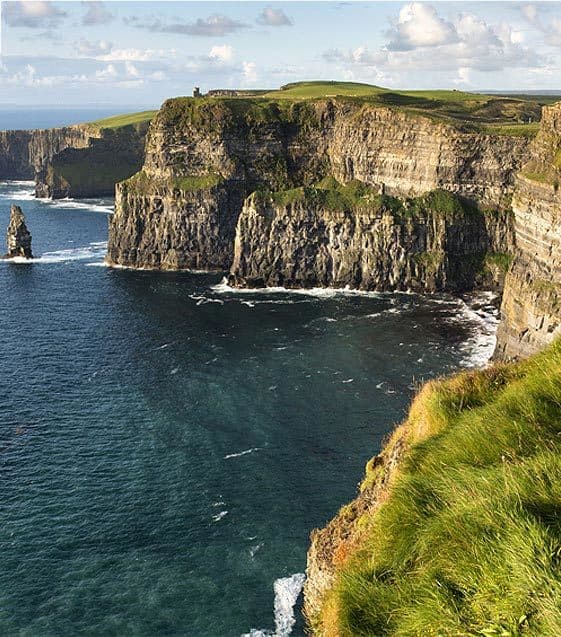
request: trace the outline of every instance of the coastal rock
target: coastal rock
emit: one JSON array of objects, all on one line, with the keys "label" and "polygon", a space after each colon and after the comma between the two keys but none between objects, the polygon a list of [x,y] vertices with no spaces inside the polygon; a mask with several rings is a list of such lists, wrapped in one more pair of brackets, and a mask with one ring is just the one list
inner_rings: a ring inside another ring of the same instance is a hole
[{"label": "coastal rock", "polygon": [[40,198],[93,197],[113,195],[116,182],[129,177],[140,169],[144,155],[144,142],[148,125],[148,121],[115,128],[103,128],[88,124],[41,130],[0,131],[0,179],[36,179],[35,195]]},{"label": "coastal rock", "polygon": [[[229,278],[231,285],[245,287],[328,287],[373,290],[458,291],[471,289],[485,277],[492,279],[490,268],[498,255],[505,256],[515,247],[509,211],[487,214],[444,191],[438,191],[405,203],[395,199],[373,196],[352,206],[334,207],[314,201],[324,193],[324,198],[337,195],[332,191],[311,190],[309,197],[283,204],[253,194],[245,202],[237,225],[234,259]],[[495,287],[500,286],[500,280],[495,280]]]},{"label": "coastal rock", "polygon": [[[525,138],[469,133],[420,115],[405,113],[401,110],[335,98],[293,103],[289,101],[268,102],[240,99],[232,100],[216,98],[210,101],[180,98],[166,101],[152,122],[147,138],[145,163],[141,172],[132,179],[134,189],[126,182],[117,185],[116,213],[110,224],[108,263],[137,267],[190,268],[197,264],[229,269],[234,256],[235,229],[246,197],[255,191],[277,191],[312,185],[330,175],[342,183],[357,180],[392,195],[403,197],[417,196],[439,188],[502,211],[508,208],[515,173],[526,157],[528,142]],[[156,240],[158,256],[152,255]]]},{"label": "coastal rock", "polygon": [[6,238],[7,244],[7,252],[4,258],[23,257],[29,259],[33,258],[31,243],[32,238],[25,223],[25,218],[21,208],[16,205],[11,205],[10,221],[8,226]]},{"label": "coastal rock", "polygon": [[501,310],[501,320],[498,331],[495,358],[507,360],[526,357],[542,349],[561,333],[561,229],[559,223],[561,216],[561,102],[543,108],[543,117],[539,132],[531,147],[531,158],[517,177],[512,203],[517,249],[514,262],[506,278]]}]

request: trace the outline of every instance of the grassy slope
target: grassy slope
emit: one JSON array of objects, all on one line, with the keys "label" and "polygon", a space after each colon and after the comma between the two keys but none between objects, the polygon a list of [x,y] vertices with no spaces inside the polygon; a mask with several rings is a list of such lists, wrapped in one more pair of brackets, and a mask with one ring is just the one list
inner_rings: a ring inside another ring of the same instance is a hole
[{"label": "grassy slope", "polygon": [[478,128],[482,131],[496,134],[533,137],[538,129],[537,123],[525,124],[530,118],[535,122],[539,117],[539,106],[552,100],[550,95],[546,101],[539,96],[512,96],[488,95],[451,90],[409,91],[390,90],[372,85],[348,82],[318,82],[301,82],[287,85],[279,90],[266,93],[263,97],[271,99],[310,99],[334,96],[342,96],[364,100],[370,103],[393,107],[399,107],[446,121],[457,122]]},{"label": "grassy slope", "polygon": [[103,119],[90,122],[90,124],[99,128],[112,129],[119,128],[124,126],[146,122],[151,120],[156,115],[158,111],[153,110],[127,114],[117,115]]},{"label": "grassy slope", "polygon": [[[344,560],[322,614],[324,634],[341,637],[376,636],[449,635],[558,636],[561,632],[561,341],[528,361],[512,365],[503,365],[428,383],[413,403],[408,419],[394,436],[406,436],[409,447],[389,489],[389,495],[377,512],[364,515],[358,524],[360,535],[359,548]],[[366,474],[365,485],[375,476]]]}]

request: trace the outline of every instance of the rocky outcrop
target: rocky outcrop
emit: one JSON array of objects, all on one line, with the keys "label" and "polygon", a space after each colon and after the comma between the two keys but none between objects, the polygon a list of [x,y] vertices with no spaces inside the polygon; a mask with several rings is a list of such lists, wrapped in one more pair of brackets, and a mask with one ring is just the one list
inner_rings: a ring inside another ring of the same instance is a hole
[{"label": "rocky outcrop", "polygon": [[517,178],[512,204],[514,214],[517,251],[514,262],[506,278],[495,358],[507,359],[525,357],[543,348],[561,333],[561,119],[561,102],[544,108],[540,132],[532,144],[530,161],[526,164]]},{"label": "rocky outcrop", "polygon": [[29,259],[33,258],[31,244],[32,238],[25,224],[25,218],[21,208],[16,205],[11,205],[10,221],[8,227],[6,236],[7,248],[7,253],[3,258],[7,259],[17,257],[23,257]]},{"label": "rocky outcrop", "polygon": [[76,148],[82,148],[87,146],[91,137],[99,133],[94,129],[86,126],[71,126],[62,128],[27,130],[0,131],[0,179],[13,179],[30,180],[58,153],[69,147]]},{"label": "rocky outcrop", "polygon": [[277,191],[312,185],[330,175],[342,183],[358,180],[388,194],[405,197],[416,196],[438,188],[443,188],[480,204],[502,210],[507,209],[516,171],[526,156],[528,141],[524,139],[462,132],[452,126],[396,109],[365,104],[351,100],[333,99],[303,102],[233,99],[199,99],[182,98],[167,101],[153,121],[148,135],[142,177],[145,188],[123,184],[117,187],[116,213],[110,224],[108,258],[109,263],[138,267],[192,268],[198,263],[202,267],[229,268],[234,257],[235,230],[245,197],[257,190]]},{"label": "rocky outcrop", "polygon": [[148,122],[143,122],[139,124],[123,126],[116,128],[98,128],[87,125],[84,130],[93,129],[85,145],[70,145],[53,154],[36,173],[36,196],[57,199],[69,197],[78,198],[109,196],[114,195],[116,183],[128,178],[141,168],[144,156],[144,145]]},{"label": "rocky outcrop", "polygon": [[36,196],[50,198],[112,196],[116,182],[129,177],[140,169],[144,154],[144,141],[148,126],[147,122],[115,128],[103,128],[87,124],[42,130],[0,131],[0,179],[36,179]]},{"label": "rocky outcrop", "polygon": [[[461,291],[472,288],[486,276],[490,285],[493,257],[510,253],[515,248],[509,211],[486,213],[444,191],[435,191],[425,196],[403,202],[393,198],[362,193],[353,206],[333,199],[338,191],[311,190],[302,192],[295,201],[276,203],[273,199],[254,194],[246,200],[237,225],[234,259],[229,278],[231,284],[243,287],[346,287],[368,290]],[[500,280],[500,271],[494,270]]]}]

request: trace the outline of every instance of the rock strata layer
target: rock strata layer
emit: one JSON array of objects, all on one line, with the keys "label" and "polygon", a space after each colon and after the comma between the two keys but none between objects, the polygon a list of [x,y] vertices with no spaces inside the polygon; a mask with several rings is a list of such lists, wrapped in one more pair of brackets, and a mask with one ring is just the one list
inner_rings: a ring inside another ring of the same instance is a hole
[{"label": "rock strata layer", "polygon": [[113,195],[116,182],[128,178],[140,169],[144,156],[144,143],[148,122],[114,128],[102,128],[87,124],[41,130],[0,131],[0,179],[35,179],[36,185],[35,192],[37,197],[58,199],[68,197],[95,197]]},{"label": "rock strata layer", "polygon": [[517,177],[512,203],[517,247],[515,260],[506,278],[502,304],[497,347],[494,357],[508,360],[527,356],[542,349],[561,333],[561,102],[544,108],[540,130],[531,147],[531,158]]},{"label": "rock strata layer", "polygon": [[253,195],[246,200],[237,225],[234,258],[229,279],[231,285],[245,287],[327,287],[372,290],[465,291],[482,282],[486,276],[488,286],[495,279],[496,286],[500,286],[501,272],[492,265],[513,250],[514,242],[510,213],[506,211],[485,214],[473,206],[459,200],[444,191],[435,191],[429,195],[404,203],[392,198],[374,197],[340,209],[331,209],[324,204],[302,200],[284,204]]},{"label": "rock strata layer", "polygon": [[[447,124],[396,109],[357,103],[353,100],[333,99],[302,102],[231,99],[198,100],[179,98],[166,101],[149,128],[143,171],[117,188],[116,212],[110,224],[108,262],[133,267],[159,267],[169,269],[209,268],[229,269],[233,260],[237,219],[254,205],[244,200],[254,191],[279,191],[312,185],[329,176],[344,184],[356,179],[389,195],[411,198],[439,188],[501,211],[508,209],[515,173],[527,156],[527,139],[463,132]],[[353,285],[355,279],[338,280],[338,284]]]},{"label": "rock strata layer", "polygon": [[7,248],[7,252],[4,258],[8,258],[21,257],[29,259],[33,258],[31,243],[32,239],[31,235],[27,228],[24,215],[21,208],[16,205],[12,205],[9,223],[6,236]]}]

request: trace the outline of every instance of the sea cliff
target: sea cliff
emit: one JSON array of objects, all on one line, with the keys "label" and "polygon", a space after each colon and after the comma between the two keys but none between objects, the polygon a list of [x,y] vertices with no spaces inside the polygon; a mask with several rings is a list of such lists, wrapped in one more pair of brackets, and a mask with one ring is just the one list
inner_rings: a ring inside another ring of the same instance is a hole
[{"label": "sea cliff", "polygon": [[506,278],[498,337],[497,358],[509,359],[526,356],[543,348],[561,333],[561,231],[559,223],[561,216],[561,102],[544,108],[540,130],[531,147],[531,156],[517,177],[512,203],[517,249],[513,265]]},{"label": "sea cliff", "polygon": [[[275,266],[287,273],[289,265],[266,260],[287,246],[256,245],[258,227],[250,228],[265,200],[252,192],[277,194],[296,189],[338,190],[337,184],[359,183],[386,197],[414,198],[441,189],[506,220],[500,241],[491,222],[467,223],[462,239],[473,259],[485,259],[485,253],[512,249],[507,213],[516,172],[527,156],[527,138],[475,132],[417,113],[341,98],[299,101],[254,99],[199,99],[179,98],[166,101],[153,121],[147,139],[145,160],[141,173],[117,186],[116,212],[109,226],[108,262],[133,267],[229,269],[232,265],[232,283],[244,285],[272,280]],[[372,237],[376,227],[388,223],[377,200],[370,207],[360,204],[360,220],[355,219],[356,207],[339,210],[341,223],[346,227],[336,239],[340,256],[349,265],[360,243]],[[325,207],[313,206],[308,212],[297,203],[268,209],[261,219],[274,212],[278,223],[311,224],[309,259],[317,264],[324,258],[318,254],[322,240],[317,231],[325,223],[334,229],[340,223]],[[452,221],[445,229],[427,207],[422,218],[403,240],[418,244],[417,252],[442,251],[450,235],[461,231]],[[369,266],[365,263],[347,266],[329,276],[304,267],[295,277],[281,275],[286,285],[310,286],[321,280],[328,285],[357,285],[357,271]],[[385,288],[405,289],[416,276],[419,289],[447,289],[459,285],[443,283],[445,266],[437,266],[438,273],[422,285],[421,265],[410,265],[395,267],[395,280]],[[383,273],[360,274],[359,288],[374,289],[383,278]],[[371,226],[364,237],[354,235],[349,226],[363,227],[366,222]],[[246,272],[247,253],[259,249]],[[293,260],[295,254],[286,253],[286,260]],[[437,227],[433,236],[426,228]]]},{"label": "sea cliff", "polygon": [[[49,129],[0,131],[0,179],[35,179],[35,193],[37,197],[58,199],[68,197],[80,198],[113,195],[116,183],[131,176],[140,169],[144,156],[144,142],[151,115],[140,114],[129,124],[125,118],[123,125],[119,125],[119,117],[94,123]],[[117,119],[117,125],[112,124]]]}]

